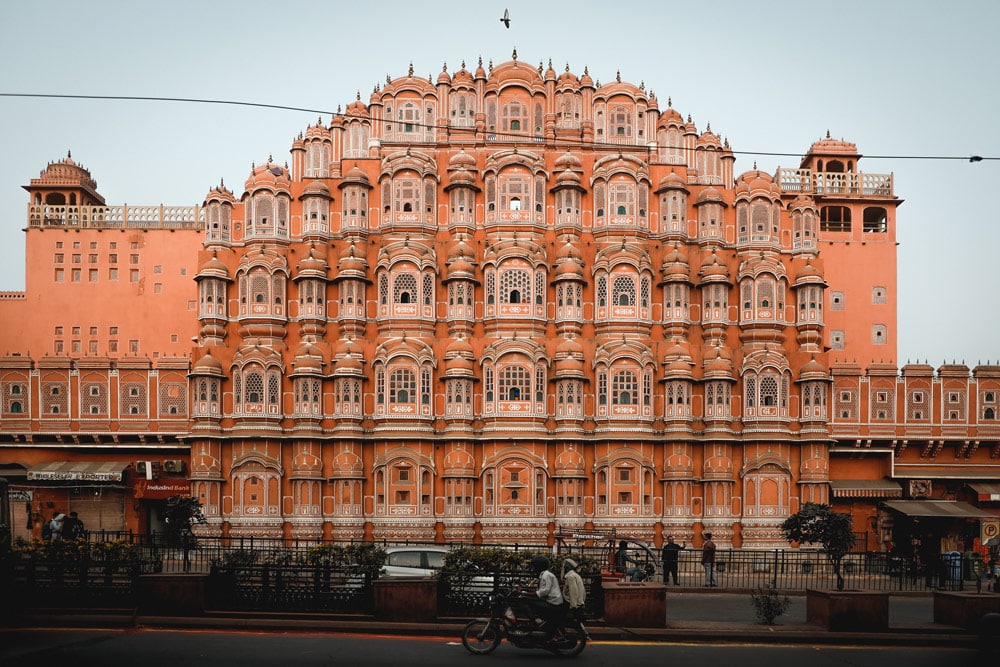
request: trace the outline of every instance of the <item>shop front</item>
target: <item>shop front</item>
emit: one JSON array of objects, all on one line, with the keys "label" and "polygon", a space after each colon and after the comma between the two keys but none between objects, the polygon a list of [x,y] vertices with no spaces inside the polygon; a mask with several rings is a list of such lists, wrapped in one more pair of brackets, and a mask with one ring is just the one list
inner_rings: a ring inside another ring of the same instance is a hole
[{"label": "shop front", "polygon": [[115,533],[126,530],[126,506],[128,490],[124,483],[125,470],[129,464],[121,461],[55,461],[37,464],[27,469],[23,482],[11,486],[10,492],[18,495],[12,512],[17,518],[19,506],[22,510],[21,521],[15,520],[15,526],[22,523],[23,529],[15,528],[15,537],[41,538],[43,524],[59,513],[68,515],[75,511],[88,532],[102,531]]},{"label": "shop front", "polygon": [[191,484],[189,480],[178,478],[169,478],[149,479],[141,478],[134,481],[133,490],[139,522],[139,531],[148,534],[162,533],[166,530],[162,519],[167,499],[174,496],[191,496]]}]

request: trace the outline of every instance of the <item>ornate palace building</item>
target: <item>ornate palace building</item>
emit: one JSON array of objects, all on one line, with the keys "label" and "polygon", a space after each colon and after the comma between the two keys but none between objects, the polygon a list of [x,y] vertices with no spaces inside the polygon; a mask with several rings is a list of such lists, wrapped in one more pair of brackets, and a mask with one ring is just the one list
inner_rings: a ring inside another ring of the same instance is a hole
[{"label": "ornate palace building", "polygon": [[107,206],[89,172],[67,156],[27,184],[27,291],[0,297],[0,470],[13,481],[16,535],[34,531],[51,512],[77,508],[90,528],[155,530],[157,502],[174,493],[191,493],[204,503],[207,534],[299,538],[549,543],[558,531],[611,531],[659,543],[667,532],[698,545],[703,529],[733,548],[786,546],[778,526],[805,501],[831,503],[851,512],[870,549],[885,548],[894,522],[934,506],[959,518],[955,539],[965,539],[996,518],[1000,475],[1000,366],[896,364],[896,215],[899,204],[891,174],[863,173],[856,145],[827,136],[813,143],[798,166],[735,173],[736,156],[727,141],[635,84],[512,61],[419,78],[411,71],[298,134],[286,162],[269,158],[253,167],[242,188],[213,187],[198,207]]}]

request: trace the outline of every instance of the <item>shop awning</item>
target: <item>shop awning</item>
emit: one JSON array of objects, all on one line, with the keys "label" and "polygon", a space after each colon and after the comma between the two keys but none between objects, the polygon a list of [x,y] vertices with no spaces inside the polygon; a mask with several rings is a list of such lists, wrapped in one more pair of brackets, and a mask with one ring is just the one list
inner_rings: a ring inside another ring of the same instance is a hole
[{"label": "shop awning", "polygon": [[904,500],[897,501],[886,501],[884,505],[893,510],[912,517],[933,517],[987,519],[997,519],[998,515],[977,508],[968,503],[960,501]]},{"label": "shop awning", "polygon": [[994,481],[992,482],[971,482],[967,485],[978,495],[978,501],[1000,501],[1000,481]]},{"label": "shop awning", "polygon": [[902,494],[902,489],[899,483],[891,480],[884,479],[870,480],[830,480],[829,485],[834,497],[839,498],[900,498]]},{"label": "shop awning", "polygon": [[84,481],[117,482],[122,480],[124,469],[130,464],[122,462],[89,462],[67,461],[65,462],[51,462],[34,466],[27,471],[27,480],[48,481]]}]

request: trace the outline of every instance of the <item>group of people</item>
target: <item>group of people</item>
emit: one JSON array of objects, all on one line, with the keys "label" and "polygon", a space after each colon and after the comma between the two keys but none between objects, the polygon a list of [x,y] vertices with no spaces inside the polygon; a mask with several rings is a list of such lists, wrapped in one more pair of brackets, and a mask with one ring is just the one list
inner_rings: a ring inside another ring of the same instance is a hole
[{"label": "group of people", "polygon": [[[668,535],[662,550],[663,576],[664,584],[668,584],[671,579],[674,585],[679,585],[678,573],[679,567],[679,552],[686,548],[686,543],[677,544],[673,535]],[[641,565],[640,561],[629,555],[627,541],[621,539],[615,557],[615,569],[617,573],[628,577],[632,581],[640,581],[648,576],[642,567],[630,567],[630,564]],[[705,586],[716,586],[715,570],[716,556],[716,545],[712,539],[712,532],[704,532],[703,536],[704,540],[702,545],[701,562],[705,572]]]},{"label": "group of people", "polygon": [[77,512],[71,511],[68,516],[63,513],[58,511],[54,511],[52,519],[43,525],[42,534],[43,539],[48,540],[74,540],[86,537],[86,532],[83,521],[79,518]]}]

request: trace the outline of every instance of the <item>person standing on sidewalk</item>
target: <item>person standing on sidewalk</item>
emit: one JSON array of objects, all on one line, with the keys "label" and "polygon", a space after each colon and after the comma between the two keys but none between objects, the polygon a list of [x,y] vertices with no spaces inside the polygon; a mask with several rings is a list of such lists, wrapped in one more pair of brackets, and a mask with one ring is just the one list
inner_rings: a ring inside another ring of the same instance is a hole
[{"label": "person standing on sidewalk", "polygon": [[705,586],[716,586],[715,572],[716,552],[716,545],[712,540],[712,532],[704,532],[705,541],[702,547],[702,553],[701,562],[705,570],[706,580]]},{"label": "person standing on sidewalk", "polygon": [[673,535],[668,535],[667,540],[662,549],[662,559],[664,571],[663,578],[664,585],[668,583],[668,579],[672,578],[674,585],[679,585],[678,577],[679,551],[685,548],[686,542],[679,545],[674,541]]}]

